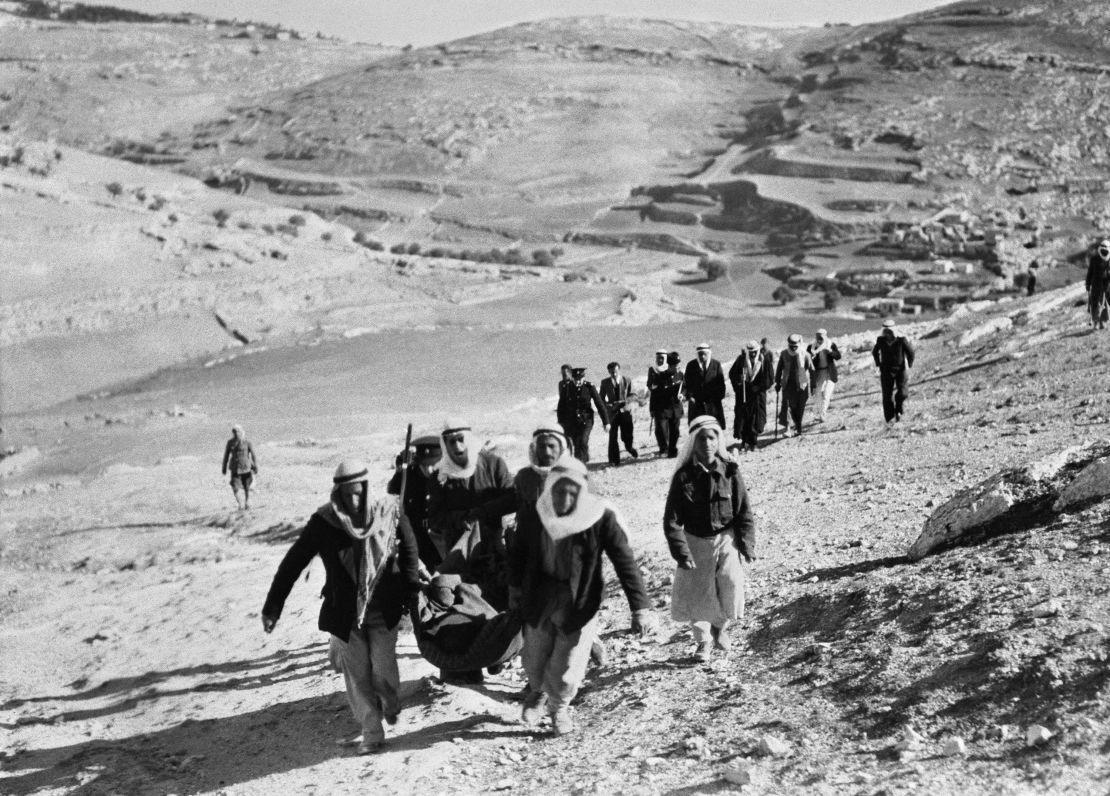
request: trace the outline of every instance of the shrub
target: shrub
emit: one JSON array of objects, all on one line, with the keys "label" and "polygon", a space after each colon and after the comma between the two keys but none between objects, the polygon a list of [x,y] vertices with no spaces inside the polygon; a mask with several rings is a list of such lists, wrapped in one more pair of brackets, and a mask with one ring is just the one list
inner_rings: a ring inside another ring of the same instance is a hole
[{"label": "shrub", "polygon": [[331,232],[326,231],[321,234],[321,240],[325,242],[330,242],[333,236]]},{"label": "shrub", "polygon": [[224,208],[219,208],[212,213],[218,227],[223,228],[226,224],[230,217],[230,213]]},{"label": "shrub", "polygon": [[434,247],[427,252],[426,255],[433,258],[443,258],[447,254],[443,248],[438,247]]},{"label": "shrub", "polygon": [[510,249],[505,253],[504,262],[511,265],[520,265],[524,263],[524,259],[519,249]]},{"label": "shrub", "polygon": [[410,255],[417,255],[421,252],[421,247],[419,243],[414,242],[409,244],[406,251]]},{"label": "shrub", "polygon": [[123,193],[123,186],[118,182],[114,182],[107,184],[106,188],[108,192],[112,197],[117,198]]},{"label": "shrub", "polygon": [[796,294],[791,288],[786,285],[781,285],[772,292],[772,299],[783,305],[795,300],[797,298]]},{"label": "shrub", "polygon": [[294,214],[289,217],[288,221],[289,225],[297,227],[304,227],[307,223],[305,216],[298,214]]},{"label": "shrub", "polygon": [[488,256],[490,262],[501,264],[505,262],[505,255],[499,248],[495,248],[490,251]]},{"label": "shrub", "polygon": [[365,245],[371,250],[380,252],[385,250],[384,244],[379,241],[375,240],[368,240]]},{"label": "shrub", "polygon": [[554,265],[554,257],[549,251],[538,249],[532,252],[533,261],[536,265],[544,267],[550,267]]},{"label": "shrub", "polygon": [[698,268],[705,272],[707,280],[712,281],[716,280],[725,275],[727,271],[727,264],[723,261],[719,259],[705,256],[701,258],[698,263]]},{"label": "shrub", "polygon": [[560,246],[555,246],[550,249],[550,254],[555,258],[561,257],[565,253],[564,249]]},{"label": "shrub", "polygon": [[836,289],[830,289],[825,292],[824,301],[824,309],[831,311],[836,310],[840,303],[841,295]]},{"label": "shrub", "polygon": [[404,254],[406,249],[406,245],[402,243],[398,243],[391,246],[389,252],[395,254]]}]

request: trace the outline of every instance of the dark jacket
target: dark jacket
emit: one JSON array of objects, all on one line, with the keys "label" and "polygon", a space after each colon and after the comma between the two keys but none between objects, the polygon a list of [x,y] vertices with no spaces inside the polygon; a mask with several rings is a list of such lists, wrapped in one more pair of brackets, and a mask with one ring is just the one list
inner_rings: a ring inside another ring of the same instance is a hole
[{"label": "dark jacket", "polygon": [[[606,554],[612,564],[633,612],[652,608],[639,569],[624,532],[611,509],[606,509],[601,518],[589,528],[568,538],[572,548],[571,572],[569,581],[572,603],[563,630],[570,634],[580,629],[596,615],[603,601],[604,587],[602,552]],[[509,585],[521,589],[521,610],[524,621],[533,627],[538,623],[551,595],[549,578],[543,573],[543,555],[539,534],[546,533],[537,516],[535,520],[517,528],[517,541],[510,560]]]},{"label": "dark jacket", "polygon": [[688,400],[693,403],[721,403],[726,395],[726,387],[724,371],[719,361],[715,359],[710,359],[704,372],[698,359],[696,358],[688,362],[685,371],[684,382]]},{"label": "dark jacket", "polygon": [[480,529],[480,540],[496,550],[502,546],[502,516],[513,507],[514,492],[513,479],[504,460],[492,452],[482,450],[477,453],[478,460],[474,474],[467,479],[449,478],[444,481],[437,477],[432,479],[429,492],[428,519],[430,528],[443,535],[446,550],[450,550],[469,528],[470,523],[477,521]]},{"label": "dark jacket", "polygon": [[578,383],[572,382],[568,388],[569,413],[568,420],[565,425],[572,428],[579,428],[592,427],[594,420],[594,406],[604,425],[609,423],[608,413],[600,398],[597,388],[589,380]]},{"label": "dark jacket", "polygon": [[774,371],[773,356],[763,355],[762,363],[758,372],[753,374],[751,381],[745,382],[744,376],[745,362],[749,354],[744,350],[734,361],[729,371],[729,380],[739,401],[749,397],[751,393],[767,392],[774,382]]},{"label": "dark jacket", "polygon": [[[343,530],[331,524],[317,512],[309,520],[296,541],[287,552],[277,570],[261,613],[276,619],[280,617],[285,602],[296,580],[317,554],[323,563],[326,575],[318,627],[346,641],[356,618],[357,604],[357,586],[340,558],[341,552],[354,546],[360,556],[362,547]],[[397,552],[386,568],[370,600],[369,608],[380,610],[389,628],[397,625],[404,610],[407,595],[419,590],[417,545],[408,521],[402,516],[397,528],[398,538]]]},{"label": "dark jacket", "polygon": [[913,347],[905,337],[897,336],[888,342],[888,338],[880,336],[877,340],[872,352],[875,365],[885,372],[890,373],[898,373],[904,371],[906,367],[912,367],[915,355]]},{"label": "dark jacket", "polygon": [[630,379],[624,376],[619,377],[619,385],[615,385],[611,376],[601,382],[600,393],[600,398],[606,409],[609,418],[613,418],[622,411],[630,411],[626,403],[632,396],[632,385]]},{"label": "dark jacket", "polygon": [[249,472],[258,473],[257,461],[251,443],[245,438],[238,440],[233,437],[227,441],[222,461],[222,473],[226,475],[230,468],[232,475],[240,475]]},{"label": "dark jacket", "polygon": [[807,352],[800,352],[800,362],[797,366],[801,372],[793,372],[797,361],[789,349],[784,349],[779,356],[775,374],[775,388],[781,388],[789,392],[796,390],[803,392],[809,390],[811,375],[814,371],[813,361]]},{"label": "dark jacket", "polygon": [[[418,546],[420,559],[430,571],[434,571],[441,559],[428,534],[428,509],[432,484],[436,477],[435,472],[426,477],[420,467],[414,464],[409,468],[402,505],[404,513],[409,520]],[[387,490],[389,494],[398,495],[401,489],[402,471],[398,468],[388,483]]]},{"label": "dark jacket", "polygon": [[570,379],[562,379],[558,384],[558,401],[556,409],[557,422],[562,426],[568,427],[573,424],[574,417],[573,398],[573,389],[574,382]]},{"label": "dark jacket", "polygon": [[834,383],[838,382],[838,373],[836,361],[841,359],[842,355],[835,343],[830,343],[829,347],[814,353],[814,344],[807,345],[807,352],[811,357],[814,367],[814,371],[827,370],[827,374],[830,381]]},{"label": "dark jacket", "polygon": [[1090,256],[1088,262],[1088,267],[1085,282],[1086,290],[1090,292],[1099,293],[1105,293],[1110,286],[1110,261],[1102,260],[1097,253]]},{"label": "dark jacket", "polygon": [[734,531],[737,549],[748,558],[754,558],[756,549],[755,522],[749,503],[744,482],[735,463],[718,456],[708,471],[693,460],[676,472],[672,479],[665,506],[664,519],[664,531],[672,557],[678,562],[692,561],[684,533],[707,539],[730,529]]},{"label": "dark jacket", "polygon": [[649,410],[653,416],[662,417],[683,417],[682,399],[683,385],[683,375],[676,370],[672,373],[669,369],[660,373],[652,371],[650,378]]}]

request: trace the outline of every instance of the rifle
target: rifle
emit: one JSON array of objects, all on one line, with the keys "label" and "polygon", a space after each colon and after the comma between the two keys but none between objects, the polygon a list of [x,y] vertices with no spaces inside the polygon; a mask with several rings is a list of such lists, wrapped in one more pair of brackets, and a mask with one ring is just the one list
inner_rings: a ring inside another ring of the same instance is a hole
[{"label": "rifle", "polygon": [[405,499],[408,473],[412,462],[412,452],[411,447],[413,428],[411,422],[407,427],[405,445],[402,456],[402,474],[400,488],[400,498],[399,513],[404,516],[405,510]]}]

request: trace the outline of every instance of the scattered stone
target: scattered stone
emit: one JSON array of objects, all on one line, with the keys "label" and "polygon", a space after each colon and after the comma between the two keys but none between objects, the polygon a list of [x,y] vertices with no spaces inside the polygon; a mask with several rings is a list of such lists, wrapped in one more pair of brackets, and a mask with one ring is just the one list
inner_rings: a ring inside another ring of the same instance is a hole
[{"label": "scattered stone", "polygon": [[776,757],[782,757],[790,754],[790,745],[781,739],[771,735],[765,735],[761,737],[758,745],[758,749],[761,754],[765,756]]},{"label": "scattered stone", "polygon": [[1028,727],[1026,733],[1026,745],[1032,747],[1037,746],[1047,742],[1054,735],[1051,731],[1044,727],[1038,724],[1033,724]]},{"label": "scattered stone", "polygon": [[1064,550],[1069,551],[1073,551],[1077,550],[1079,546],[1077,542],[1069,540],[1062,543],[1061,546]]},{"label": "scattered stone", "polygon": [[1046,618],[1058,615],[1062,609],[1061,604],[1056,599],[1051,599],[1036,606],[1032,610],[1031,615],[1035,618]]},{"label": "scattered stone", "polygon": [[897,743],[895,747],[897,751],[907,751],[914,752],[919,751],[923,748],[926,739],[909,725],[905,725],[902,732],[902,740]]},{"label": "scattered stone", "polygon": [[666,759],[658,756],[653,756],[644,759],[641,765],[645,768],[656,768],[666,763]]},{"label": "scattered stone", "polygon": [[746,762],[737,762],[726,768],[722,773],[723,778],[729,783],[742,786],[751,785],[753,782],[752,769]]},{"label": "scattered stone", "polygon": [[965,741],[961,738],[957,736],[952,736],[946,740],[942,748],[942,754],[946,756],[962,756],[967,754],[967,746]]}]

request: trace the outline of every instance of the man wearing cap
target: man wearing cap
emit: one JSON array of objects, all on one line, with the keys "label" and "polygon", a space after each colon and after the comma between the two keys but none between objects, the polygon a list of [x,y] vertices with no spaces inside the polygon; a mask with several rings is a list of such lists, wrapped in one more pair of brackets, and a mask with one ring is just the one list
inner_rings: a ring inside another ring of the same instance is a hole
[{"label": "man wearing cap", "polygon": [[811,387],[815,400],[815,422],[824,423],[838,377],[836,361],[842,357],[836,343],[829,340],[825,329],[818,329],[815,336],[815,341],[807,346],[807,352],[811,357],[814,369],[811,381]]},{"label": "man wearing cap", "polygon": [[789,431],[790,421],[793,421],[795,435],[801,435],[805,407],[808,400],[813,363],[810,355],[801,349],[802,337],[798,334],[788,335],[787,348],[781,352],[775,374],[775,392],[781,391],[782,403],[777,422]]},{"label": "man wearing cap", "polygon": [[537,724],[546,708],[556,735],[571,733],[575,728],[568,708],[581,686],[598,626],[597,617],[605,592],[601,554],[608,556],[632,609],[632,629],[642,634],[652,631],[657,623],[635,559],[614,509],[604,500],[589,491],[585,464],[572,457],[562,456],[550,470],[536,505],[537,522],[520,529],[509,572],[513,602],[519,605],[524,623],[523,661],[530,688],[521,715],[526,724]]},{"label": "man wearing cap", "polygon": [[692,423],[698,416],[709,415],[715,418],[720,426],[724,426],[723,400],[726,394],[725,377],[723,369],[719,361],[713,359],[711,349],[708,343],[702,343],[697,346],[696,357],[687,364],[684,376],[684,382],[689,408],[688,422]]},{"label": "man wearing cap", "polygon": [[[250,509],[250,489],[253,482],[253,475],[258,473],[257,460],[250,442],[245,439],[242,425],[237,424],[232,427],[232,437],[227,441],[222,461],[222,474],[226,476],[230,472],[230,483],[239,510]],[[240,500],[240,491],[243,491],[244,498]]]},{"label": "man wearing cap", "polygon": [[683,387],[683,377],[678,368],[681,358],[678,352],[665,353],[666,368],[660,371],[654,368],[649,376],[649,410],[652,416],[660,456],[677,457],[677,443],[680,432],[680,421],[683,415],[682,397]]},{"label": "man wearing cap", "polygon": [[733,436],[740,441],[742,449],[756,450],[759,435],[763,432],[766,422],[766,393],[774,382],[774,371],[770,358],[763,355],[758,344],[752,339],[734,362],[729,371],[729,378],[735,394],[735,411]]},{"label": "man wearing cap", "polygon": [[1105,239],[1099,242],[1094,253],[1089,259],[1085,284],[1088,295],[1088,307],[1094,327],[1098,329],[1103,329],[1110,318],[1110,239]]},{"label": "man wearing cap", "polygon": [[882,331],[872,351],[874,361],[879,370],[882,393],[884,419],[888,425],[901,419],[905,400],[908,395],[906,384],[907,378],[907,369],[913,366],[915,356],[913,347],[905,337],[896,334],[894,320],[888,319],[883,322]]},{"label": "man wearing cap", "polygon": [[[428,508],[430,493],[442,452],[440,436],[425,435],[413,440],[410,450],[411,464],[408,468],[402,505],[411,525],[418,546],[420,562],[428,573],[434,572],[442,560],[429,531]],[[396,459],[396,469],[387,487],[388,494],[399,495],[405,468],[405,455],[403,451]]]},{"label": "man wearing cap", "polygon": [[589,439],[595,419],[594,407],[602,420],[603,428],[608,431],[609,421],[607,411],[600,398],[597,388],[590,382],[585,380],[586,367],[576,367],[571,370],[573,382],[568,388],[568,395],[570,403],[567,434],[574,456],[584,463],[588,463],[590,457],[589,446]]},{"label": "man wearing cap", "polygon": [[562,364],[561,369],[561,378],[558,384],[558,401],[556,411],[556,419],[566,438],[569,449],[573,451],[573,445],[570,438],[571,430],[574,426],[573,386],[572,367],[568,364]]},{"label": "man wearing cap", "polygon": [[358,753],[368,754],[378,750],[385,740],[382,720],[395,725],[400,711],[400,682],[396,654],[397,626],[405,607],[412,604],[419,589],[417,545],[410,526],[393,497],[368,504],[368,469],[362,461],[346,460],[335,471],[329,502],[317,509],[279,565],[261,613],[264,632],[272,633],[291,589],[312,558],[319,555],[326,573],[318,627],[331,634],[329,658],[334,668],[344,675],[349,705],[362,730]]},{"label": "man wearing cap", "polygon": [[755,558],[755,521],[738,467],[722,450],[723,431],[712,417],[702,416],[694,421],[671,481],[664,512],[663,527],[669,550],[677,565],[673,579],[671,608],[673,620],[690,623],[696,647],[695,654],[699,661],[708,663],[715,648],[727,656],[733,644],[727,626],[744,615],[744,587],[746,575],[743,563]]},{"label": "man wearing cap", "polygon": [[632,385],[630,380],[621,374],[620,363],[613,361],[606,366],[610,376],[601,383],[600,395],[609,419],[609,434],[608,459],[610,464],[615,466],[620,464],[620,446],[621,443],[634,460],[639,457],[633,443],[633,424],[631,411],[628,404],[632,396]]}]

